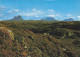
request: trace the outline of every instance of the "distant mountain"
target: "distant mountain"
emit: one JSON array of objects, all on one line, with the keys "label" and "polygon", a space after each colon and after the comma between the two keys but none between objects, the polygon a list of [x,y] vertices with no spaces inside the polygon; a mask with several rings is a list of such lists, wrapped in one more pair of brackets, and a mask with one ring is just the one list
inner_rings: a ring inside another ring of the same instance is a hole
[{"label": "distant mountain", "polygon": [[69,18],[69,19],[62,20],[65,21],[74,21],[74,19],[73,18]]},{"label": "distant mountain", "polygon": [[8,21],[23,21],[23,19],[19,14],[18,16],[16,16],[12,19]]},{"label": "distant mountain", "polygon": [[58,21],[52,17],[49,17],[45,18],[41,19],[41,20],[48,21]]}]

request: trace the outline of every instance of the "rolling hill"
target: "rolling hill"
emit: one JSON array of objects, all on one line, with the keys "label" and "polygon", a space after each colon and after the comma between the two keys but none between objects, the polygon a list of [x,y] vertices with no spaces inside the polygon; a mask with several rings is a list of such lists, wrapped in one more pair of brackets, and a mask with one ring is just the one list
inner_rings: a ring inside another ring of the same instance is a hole
[{"label": "rolling hill", "polygon": [[79,25],[80,27],[80,22],[76,21],[76,22],[69,21],[71,22],[66,22],[60,21],[56,22],[52,21],[54,22],[49,22],[43,21],[45,22],[35,21],[29,21],[15,22],[1,21],[0,24],[0,57],[17,57],[15,56],[20,57],[80,57],[80,29]]}]

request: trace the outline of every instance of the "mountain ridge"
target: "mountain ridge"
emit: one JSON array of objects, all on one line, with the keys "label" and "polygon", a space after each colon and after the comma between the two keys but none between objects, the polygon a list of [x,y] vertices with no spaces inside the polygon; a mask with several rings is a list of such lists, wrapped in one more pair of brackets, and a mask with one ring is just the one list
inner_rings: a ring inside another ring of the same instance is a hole
[{"label": "mountain ridge", "polygon": [[10,20],[8,21],[23,21],[23,20],[22,16],[18,15],[19,16],[16,16]]},{"label": "mountain ridge", "polygon": [[55,18],[51,17],[47,17],[40,20],[49,21],[57,21]]},{"label": "mountain ridge", "polygon": [[[18,15],[19,16],[15,16],[11,19],[9,20],[5,20],[8,21],[24,21],[24,18],[23,20],[22,16]],[[56,18],[51,17],[48,17],[40,19],[42,21],[60,21],[55,19]],[[62,21],[76,21],[72,18],[67,19],[61,20]]]},{"label": "mountain ridge", "polygon": [[74,21],[74,19],[72,18],[68,18],[70,19],[65,19],[62,21]]}]

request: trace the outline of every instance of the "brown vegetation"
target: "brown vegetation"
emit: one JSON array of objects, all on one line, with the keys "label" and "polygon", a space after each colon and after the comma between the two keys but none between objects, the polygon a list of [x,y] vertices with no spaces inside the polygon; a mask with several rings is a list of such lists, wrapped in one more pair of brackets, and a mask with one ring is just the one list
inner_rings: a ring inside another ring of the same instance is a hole
[{"label": "brown vegetation", "polygon": [[[37,21],[33,21],[13,22],[9,21],[11,22],[1,21],[3,22],[0,22],[1,26],[0,24],[0,57],[7,57],[5,56],[10,57],[26,57],[30,56],[31,57],[80,57],[80,44],[79,46],[80,42],[79,40],[80,40],[79,24],[80,24],[79,22],[47,22]],[[5,26],[2,26],[3,24]]]}]

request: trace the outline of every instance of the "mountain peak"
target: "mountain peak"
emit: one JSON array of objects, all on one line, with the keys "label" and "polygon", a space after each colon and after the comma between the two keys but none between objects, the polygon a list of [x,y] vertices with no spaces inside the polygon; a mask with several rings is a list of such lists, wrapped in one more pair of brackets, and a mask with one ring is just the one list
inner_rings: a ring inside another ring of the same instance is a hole
[{"label": "mountain peak", "polygon": [[40,20],[49,21],[57,21],[52,17],[47,17]]},{"label": "mountain peak", "polygon": [[69,19],[62,20],[65,21],[74,21],[74,19],[73,18],[69,18]]},{"label": "mountain peak", "polygon": [[9,21],[22,21],[23,20],[22,16],[18,15],[19,16],[16,16]]}]

